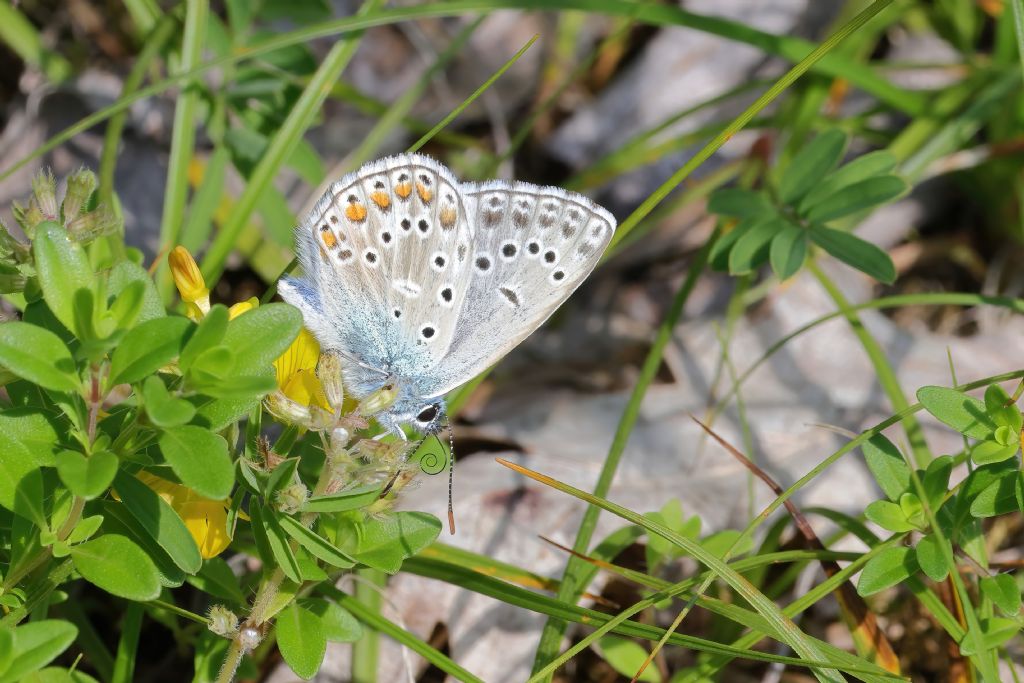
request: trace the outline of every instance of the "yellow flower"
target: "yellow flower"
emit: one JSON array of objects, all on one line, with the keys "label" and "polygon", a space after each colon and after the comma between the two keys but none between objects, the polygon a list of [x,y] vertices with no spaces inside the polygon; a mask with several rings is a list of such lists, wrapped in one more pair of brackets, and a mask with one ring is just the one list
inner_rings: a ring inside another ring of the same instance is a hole
[{"label": "yellow flower", "polygon": [[328,411],[332,410],[326,398],[324,390],[315,372],[320,355],[320,347],[314,336],[303,327],[298,336],[289,347],[274,363],[278,385],[282,393],[289,399],[304,406],[317,406]]},{"label": "yellow flower", "polygon": [[207,559],[217,556],[227,548],[231,541],[227,528],[227,510],[226,501],[209,499],[201,496],[187,487],[161,478],[144,471],[136,475],[140,480],[152,489],[179,514],[199,548],[202,558]]},{"label": "yellow flower", "polygon": [[176,246],[167,257],[174,282],[186,307],[189,317],[195,320],[201,319],[210,309],[209,292],[199,267],[188,250],[181,246]]}]

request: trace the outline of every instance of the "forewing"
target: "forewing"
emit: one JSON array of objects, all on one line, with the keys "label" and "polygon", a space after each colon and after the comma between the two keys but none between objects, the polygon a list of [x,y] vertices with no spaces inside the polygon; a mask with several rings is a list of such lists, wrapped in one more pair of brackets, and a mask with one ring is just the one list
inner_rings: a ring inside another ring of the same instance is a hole
[{"label": "forewing", "polygon": [[480,184],[463,184],[463,197],[474,233],[474,239],[470,258],[469,287],[459,315],[454,337],[446,356],[433,374],[439,379],[429,394],[437,395],[454,389],[500,359],[544,322],[586,278],[596,265],[614,233],[616,222],[610,213],[583,196],[553,187],[542,187],[520,182],[493,181]]},{"label": "forewing", "polygon": [[[400,155],[368,164],[333,185],[299,227],[299,253],[308,277],[314,279],[320,310],[308,313],[307,320],[324,348],[337,349],[376,369],[406,376],[433,366],[446,353],[453,338],[454,323],[470,281],[465,276],[473,237],[466,210],[450,171],[426,156]],[[302,293],[302,282],[281,289],[287,301]]]}]

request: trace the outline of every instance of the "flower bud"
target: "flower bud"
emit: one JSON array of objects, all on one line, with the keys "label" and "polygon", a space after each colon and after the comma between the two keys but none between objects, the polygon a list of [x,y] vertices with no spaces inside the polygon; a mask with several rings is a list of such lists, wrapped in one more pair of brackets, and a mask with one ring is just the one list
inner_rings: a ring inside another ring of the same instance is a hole
[{"label": "flower bud", "polygon": [[80,243],[88,243],[100,237],[114,233],[119,229],[120,221],[115,214],[105,207],[100,207],[95,210],[78,216],[66,224],[70,239]]},{"label": "flower bud", "polygon": [[35,198],[33,196],[29,201],[28,209],[15,202],[12,207],[14,216],[16,220],[23,230],[28,238],[33,239],[35,231],[39,224],[46,220]]},{"label": "flower bud", "polygon": [[23,292],[27,283],[27,279],[16,266],[13,266],[6,263],[0,263],[0,293]]},{"label": "flower bud", "polygon": [[259,644],[261,640],[259,629],[249,626],[242,628],[239,632],[238,638],[243,654],[248,653],[255,649]]},{"label": "flower bud", "polygon": [[336,447],[332,443],[329,448],[328,458],[325,466],[331,467],[331,483],[344,484],[348,478],[353,467],[354,463],[352,456],[346,448]]},{"label": "flower bud", "polygon": [[209,622],[208,629],[218,635],[225,637],[232,637],[238,629],[239,620],[237,616],[225,606],[217,604],[211,607],[208,613]]},{"label": "flower bud", "polygon": [[335,424],[335,418],[332,411],[322,408],[314,403],[309,406],[310,418],[309,429],[316,431],[327,431]]},{"label": "flower bud", "polygon": [[46,169],[39,172],[32,180],[33,197],[45,220],[58,220],[59,216],[58,207],[56,196],[56,181],[50,170]]},{"label": "flower bud", "polygon": [[95,174],[85,168],[81,168],[67,177],[67,191],[62,205],[64,220],[69,223],[75,220],[93,192],[96,186],[96,179]]},{"label": "flower bud", "polygon": [[357,444],[354,449],[358,455],[364,457],[372,463],[389,468],[401,459],[409,446],[408,442],[402,441],[384,441],[372,439],[362,439]]},{"label": "flower bud", "polygon": [[21,260],[28,253],[28,248],[12,236],[7,226],[0,220],[0,254],[5,255],[14,255],[16,259]]},{"label": "flower bud", "polygon": [[309,408],[288,398],[280,391],[274,391],[266,396],[264,403],[268,411],[278,419],[287,424],[292,424],[300,426],[309,426],[312,421],[312,416]]},{"label": "flower bud", "polygon": [[170,253],[168,260],[173,278],[182,300],[188,303],[194,303],[204,315],[209,311],[209,292],[202,274],[196,262],[188,250],[181,246],[177,246]]},{"label": "flower bud", "polygon": [[344,450],[351,438],[351,431],[344,426],[339,425],[331,431],[330,440],[331,447]]},{"label": "flower bud", "polygon": [[328,403],[333,409],[335,413],[340,415],[344,398],[344,391],[342,377],[342,359],[338,353],[326,352],[320,356],[316,371],[317,376],[321,383]]},{"label": "flower bud", "polygon": [[281,512],[287,514],[291,514],[298,511],[307,500],[309,496],[309,491],[302,483],[293,483],[283,488],[277,492],[276,497],[277,509]]},{"label": "flower bud", "polygon": [[357,413],[364,416],[371,416],[388,409],[394,404],[397,398],[398,392],[393,384],[387,384],[368,396],[361,402],[357,408]]}]

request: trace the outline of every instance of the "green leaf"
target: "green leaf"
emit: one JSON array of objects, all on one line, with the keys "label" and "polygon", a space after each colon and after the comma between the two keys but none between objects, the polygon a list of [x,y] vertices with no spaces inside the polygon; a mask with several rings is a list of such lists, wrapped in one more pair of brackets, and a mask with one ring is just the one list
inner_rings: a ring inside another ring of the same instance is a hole
[{"label": "green leaf", "polygon": [[42,507],[43,501],[43,480],[41,471],[24,446],[5,433],[0,432],[0,506],[34,522],[41,529],[48,529],[47,519]]},{"label": "green leaf", "polygon": [[835,170],[818,183],[814,187],[800,203],[799,210],[802,215],[806,214],[806,210],[827,198],[842,188],[867,179],[873,177],[887,174],[895,168],[897,161],[894,155],[885,150],[879,150],[859,157]]},{"label": "green leaf", "polygon": [[271,371],[267,371],[264,376],[238,376],[230,377],[214,382],[207,382],[193,384],[197,391],[211,397],[228,400],[243,400],[264,396],[277,388],[277,379]]},{"label": "green leaf", "polygon": [[[731,556],[736,557],[749,552],[753,547],[753,541],[749,536],[745,536],[741,539],[742,534],[739,530],[731,529],[724,529],[714,533],[700,540],[700,545],[713,555],[723,559],[727,551],[731,551]],[[701,519],[695,515],[688,522]],[[686,535],[685,530],[680,530],[681,535]]]},{"label": "green leaf", "polygon": [[762,264],[768,255],[771,241],[787,223],[780,218],[759,221],[741,237],[736,242],[729,254],[729,272],[734,275],[745,274]]},{"label": "green leaf", "polygon": [[200,354],[219,345],[227,331],[229,317],[228,310],[225,306],[218,304],[211,307],[209,311],[200,322],[180,354],[179,367],[183,373],[187,373]]},{"label": "green leaf", "polygon": [[33,241],[33,249],[37,274],[46,304],[60,322],[69,330],[75,330],[75,295],[78,290],[83,289],[91,291],[94,285],[94,276],[83,248],[70,240],[64,228],[54,222],[47,222],[40,226]]},{"label": "green leaf", "polygon": [[55,456],[61,450],[60,443],[61,435],[68,432],[67,424],[58,416],[44,408],[27,407],[5,408],[0,415],[0,432],[15,439],[27,449],[31,459],[39,466],[55,467]]},{"label": "green leaf", "polygon": [[736,242],[754,227],[761,219],[748,218],[742,220],[717,240],[712,247],[708,257],[708,262],[713,269],[719,271],[728,270],[730,253]]},{"label": "green leaf", "polygon": [[871,502],[865,509],[865,517],[881,527],[890,531],[897,532],[910,531],[916,529],[915,525],[909,522],[901,507],[895,503],[883,500]]},{"label": "green leaf", "polygon": [[1019,509],[1017,498],[1017,487],[1021,473],[1014,471],[1009,471],[1000,476],[983,489],[972,501],[970,507],[970,514],[977,518],[985,518],[1013,512]]},{"label": "green leaf", "polygon": [[924,514],[923,505],[916,493],[906,492],[899,498],[899,505],[906,519],[918,529],[924,529],[927,525],[927,520]]},{"label": "green leaf", "polygon": [[174,562],[163,548],[159,546],[150,534],[121,502],[101,499],[99,502],[104,518],[103,528],[105,533],[126,536],[140,547],[156,566],[161,586],[176,587],[183,585],[187,576]]},{"label": "green leaf", "polygon": [[[645,552],[648,570],[652,571],[666,559],[677,557],[683,552],[676,546],[660,536],[649,534]],[[679,531],[685,522],[681,502],[677,499],[671,499],[664,504],[658,512],[644,513],[645,517],[662,524],[680,533],[686,533]],[[699,532],[699,519],[698,517],[696,533],[690,534],[694,538]]]},{"label": "green leaf", "polygon": [[866,463],[882,490],[890,500],[896,501],[903,493],[909,489],[911,476],[910,470],[898,448],[888,439],[883,435],[877,434],[864,443],[861,447],[865,457]]},{"label": "green leaf", "polygon": [[156,567],[145,551],[125,536],[107,534],[71,548],[71,557],[76,570],[88,581],[111,594],[135,601],[146,601],[156,599],[160,593],[159,575]]},{"label": "green leaf", "polygon": [[843,130],[831,129],[815,137],[795,155],[783,174],[779,184],[779,197],[783,203],[794,204],[806,194],[840,162],[846,147],[847,137]]},{"label": "green leaf", "polygon": [[[648,651],[643,647],[634,641],[616,636],[602,636],[599,641],[599,647],[604,660],[622,676],[633,679],[648,657]],[[656,665],[651,663],[636,680],[652,683],[660,683],[661,679]]]},{"label": "green leaf", "polygon": [[145,531],[159,546],[165,550],[171,561],[187,574],[196,574],[202,566],[202,558],[196,542],[179,514],[152,489],[134,476],[123,471],[118,473],[115,483],[115,488],[125,507]]},{"label": "green leaf", "polygon": [[918,390],[917,397],[927,411],[939,420],[964,435],[976,439],[987,439],[991,437],[996,426],[988,416],[983,402],[954,389],[936,386],[926,386]]},{"label": "green leaf", "polygon": [[934,513],[939,510],[949,489],[949,481],[954,462],[952,456],[945,455],[935,458],[928,465],[922,477],[922,486],[929,504]]},{"label": "green leaf", "polygon": [[311,679],[319,670],[326,651],[326,638],[320,618],[312,612],[294,603],[281,611],[276,617],[277,643],[283,658],[296,675],[306,680]]},{"label": "green leaf", "polygon": [[100,683],[95,678],[79,670],[71,670],[53,666],[37,671],[21,679],[21,683]]},{"label": "green leaf", "polygon": [[102,515],[92,515],[83,518],[74,526],[67,539],[67,543],[73,545],[87,540],[95,534],[99,529],[103,522],[104,518]]},{"label": "green leaf", "polygon": [[970,519],[960,525],[957,535],[957,542],[959,547],[970,557],[983,567],[988,568],[988,559],[984,533],[982,526],[981,521],[977,519]]},{"label": "green leaf", "polygon": [[332,544],[290,516],[281,516],[278,521],[284,531],[315,557],[338,568],[349,568],[355,565],[355,561],[339,550]]},{"label": "green leaf", "polygon": [[301,509],[303,512],[341,512],[363,508],[375,502],[380,496],[381,487],[373,485],[365,485],[331,494],[308,499]]},{"label": "green leaf", "polygon": [[852,267],[886,284],[891,284],[896,278],[895,266],[888,254],[876,246],[857,237],[850,233],[814,224],[810,227],[809,234],[812,241],[834,257]]},{"label": "green leaf", "polygon": [[942,552],[941,545],[944,541],[934,534],[928,534],[921,538],[916,547],[916,559],[922,571],[931,579],[936,582],[943,581],[949,573],[949,568],[945,557]]},{"label": "green leaf", "polygon": [[148,418],[156,426],[166,428],[182,425],[190,421],[196,412],[195,406],[186,400],[172,396],[159,376],[152,375],[146,378],[142,386],[142,396]]},{"label": "green leaf", "polygon": [[213,431],[220,431],[249,414],[260,403],[260,397],[254,397],[243,399],[223,399],[213,400],[200,396],[194,396],[190,401],[197,406],[196,415],[192,422],[201,425]]},{"label": "green leaf", "polygon": [[404,559],[413,556],[436,539],[441,529],[441,522],[431,515],[419,512],[397,512],[366,521],[351,554],[361,563],[393,575],[399,570]]},{"label": "green leaf", "polygon": [[302,314],[294,307],[281,303],[272,303],[249,311],[230,321],[222,342],[233,351],[235,358],[235,368],[247,370],[238,374],[254,374],[269,367],[289,346],[298,334],[302,324]]},{"label": "green leaf", "polygon": [[279,462],[270,472],[266,479],[266,485],[262,492],[264,498],[268,500],[273,500],[274,496],[282,489],[291,484],[295,481],[296,472],[301,461],[299,457],[285,459]]},{"label": "green leaf", "polygon": [[183,317],[167,317],[154,319],[141,324],[128,332],[112,354],[108,386],[136,382],[155,372],[178,356],[191,326],[190,321]]},{"label": "green leaf", "polygon": [[1011,616],[1015,616],[1019,613],[1021,606],[1021,591],[1013,575],[1009,574],[996,574],[998,575],[981,578],[980,585],[982,593],[998,607],[1004,613]]},{"label": "green leaf", "polygon": [[81,385],[74,362],[67,348],[57,335],[43,328],[25,322],[13,321],[0,324],[0,364],[16,375],[42,387],[53,391],[72,392],[79,390]]},{"label": "green leaf", "polygon": [[863,596],[871,595],[901,582],[915,573],[919,569],[913,549],[900,546],[885,549],[867,562],[861,574],[857,588],[859,594]]},{"label": "green leaf", "polygon": [[797,273],[805,261],[807,252],[807,237],[805,231],[794,226],[787,221],[784,228],[772,239],[769,251],[769,260],[773,271],[780,280],[785,280]]},{"label": "green leaf", "polygon": [[301,572],[295,556],[290,547],[287,538],[276,519],[274,510],[268,508],[262,508],[258,505],[250,504],[249,509],[251,524],[261,556],[266,561],[272,559],[282,570],[287,577],[297,583],[302,583]]},{"label": "green leaf", "polygon": [[983,465],[1001,462],[1009,459],[1016,455],[1019,450],[1019,444],[1003,445],[994,440],[986,440],[978,443],[971,450],[971,460],[977,465]]},{"label": "green leaf", "polygon": [[213,596],[239,604],[245,603],[245,597],[241,589],[238,578],[227,563],[221,557],[213,557],[205,560],[202,567],[196,575],[187,578],[187,582],[200,590]]},{"label": "green leaf", "polygon": [[713,192],[708,201],[707,208],[708,212],[731,217],[762,219],[775,215],[776,211],[770,200],[763,192],[734,188],[723,188]]},{"label": "green leaf", "polygon": [[[0,674],[0,683],[18,683],[54,659],[70,646],[77,636],[79,630],[70,622],[54,619],[44,619],[19,625],[11,631],[10,648],[8,655],[9,664]],[[0,654],[0,663],[5,659]]]},{"label": "green leaf", "polygon": [[56,467],[61,481],[76,495],[87,500],[91,500],[105,493],[113,480],[119,465],[119,460],[115,454],[104,450],[97,451],[88,457],[75,451],[67,450],[57,456]]},{"label": "green leaf", "polygon": [[298,601],[300,605],[317,615],[321,620],[326,638],[330,642],[355,642],[361,639],[363,632],[362,625],[350,612],[334,602],[323,598],[309,598]]},{"label": "green leaf", "polygon": [[807,210],[806,217],[813,222],[827,222],[883,204],[903,194],[908,188],[906,181],[895,175],[885,175],[867,179],[840,189],[829,196],[822,199]]},{"label": "green leaf", "polygon": [[136,281],[131,281],[116,295],[109,309],[118,328],[126,330],[134,326],[142,312],[146,295],[146,287],[144,282]]},{"label": "green leaf", "polygon": [[217,345],[198,354],[191,366],[188,374],[190,383],[198,387],[209,384],[214,386],[232,374],[236,366],[234,353],[231,348],[225,345]]},{"label": "green leaf", "polygon": [[107,284],[107,291],[114,296],[118,295],[124,290],[135,283],[141,283],[143,292],[142,303],[136,321],[140,323],[157,318],[165,317],[165,310],[151,277],[142,267],[131,261],[125,260],[117,263],[109,272]]},{"label": "green leaf", "polygon": [[1024,424],[1024,419],[1019,409],[1011,400],[1009,396],[1003,388],[996,384],[991,384],[986,390],[984,400],[986,411],[994,424],[1008,427],[1013,432],[1019,434]]},{"label": "green leaf", "polygon": [[[982,619],[980,623],[981,639],[983,648],[987,651],[998,647],[1020,633],[1020,625],[1016,620],[999,617],[992,617],[986,619]],[[969,631],[959,644],[961,654],[970,657],[980,654],[975,648],[974,642],[975,636]]]},{"label": "green leaf", "polygon": [[167,428],[158,440],[160,449],[168,463],[184,485],[209,498],[220,499],[229,497],[234,481],[234,470],[225,439],[203,427],[190,425]]}]

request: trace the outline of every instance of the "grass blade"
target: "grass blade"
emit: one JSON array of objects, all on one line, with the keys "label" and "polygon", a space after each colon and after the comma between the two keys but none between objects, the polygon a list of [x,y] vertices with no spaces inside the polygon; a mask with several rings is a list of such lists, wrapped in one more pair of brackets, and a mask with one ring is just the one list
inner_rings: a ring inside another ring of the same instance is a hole
[{"label": "grass blade", "polygon": [[[317,115],[330,87],[339,77],[354,55],[360,41],[361,34],[357,33],[334,45],[314,75],[282,125],[270,142],[233,209],[230,219],[220,230],[203,260],[202,271],[208,283],[216,282],[240,233],[247,223],[264,191],[270,184],[281,166],[291,154]],[[358,12],[362,17],[380,5],[380,0],[367,0]]]},{"label": "grass blade", "polygon": [[[614,514],[632,523],[643,527],[683,549],[686,553],[712,570],[713,574],[727,583],[754,608],[801,658],[817,662],[828,661],[820,649],[798,628],[794,622],[783,614],[777,605],[722,560],[708,551],[694,540],[687,538],[648,518],[604,499],[505,460],[498,459],[499,463],[528,477]],[[816,668],[813,672],[818,679],[824,681],[840,681],[844,680],[838,671],[832,668]],[[533,680],[541,679],[540,672]]]},{"label": "grass blade", "polygon": [[321,587],[321,592],[335,600],[338,604],[349,611],[361,621],[375,631],[385,634],[421,656],[434,666],[466,683],[483,683],[480,679],[410,632],[385,618],[377,611],[370,609],[353,597],[333,587]]},{"label": "grass blade", "polygon": [[[176,244],[184,218],[185,208],[188,196],[188,171],[195,145],[196,121],[201,92],[201,84],[197,81],[184,83],[176,103],[172,136],[163,204],[159,243],[162,249],[170,249]],[[209,12],[208,0],[187,0],[179,73],[192,71],[200,64]],[[157,265],[156,284],[163,298],[168,304],[172,290],[170,273],[165,260],[160,258]]]}]

